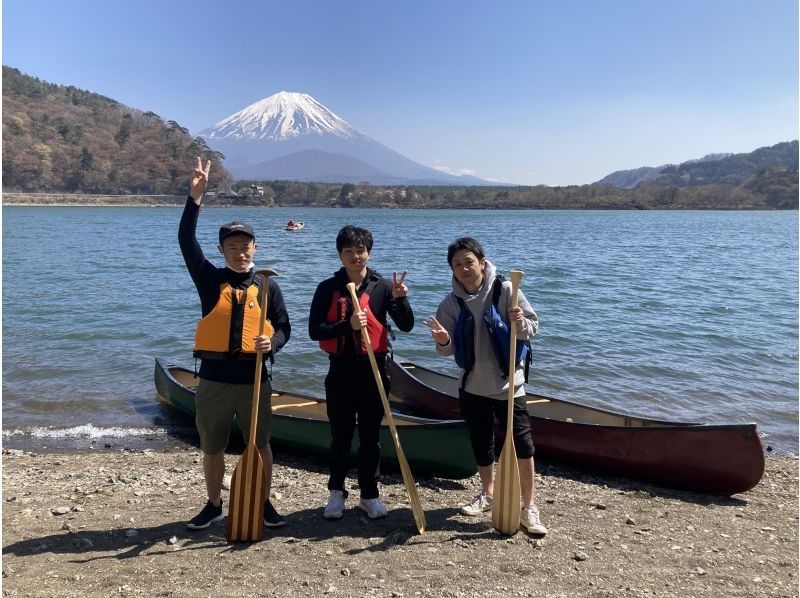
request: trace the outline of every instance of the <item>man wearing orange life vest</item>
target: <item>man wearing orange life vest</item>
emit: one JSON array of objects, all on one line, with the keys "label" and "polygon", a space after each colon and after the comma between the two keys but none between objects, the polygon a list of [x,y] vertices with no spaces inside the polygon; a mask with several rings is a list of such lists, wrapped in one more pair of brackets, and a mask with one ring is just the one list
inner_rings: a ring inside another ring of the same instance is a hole
[{"label": "man wearing orange life vest", "polygon": [[[225,268],[218,268],[206,259],[195,235],[200,206],[210,171],[210,160],[203,166],[199,156],[190,181],[190,191],[179,226],[179,244],[188,270],[200,296],[202,313],[195,335],[195,356],[201,358],[200,379],[196,394],[196,421],[203,453],[203,468],[208,498],[207,505],[186,525],[191,529],[204,529],[223,518],[221,491],[225,471],[224,450],[228,443],[231,426],[235,415],[246,440],[250,427],[256,351],[261,350],[270,361],[289,339],[291,329],[284,301],[278,284],[273,280],[268,282],[267,327],[272,332],[257,337],[262,314],[259,291],[266,282],[262,275],[256,275],[252,259],[256,251],[255,233],[250,225],[237,221],[223,225],[219,231],[219,249],[225,260]],[[261,371],[261,386],[256,443],[263,461],[267,486],[264,520],[266,527],[277,527],[286,523],[269,502],[269,492],[272,470],[272,455],[268,440],[271,411],[271,386],[266,366]]]},{"label": "man wearing orange life vest", "polygon": [[[389,511],[379,498],[378,483],[380,453],[379,434],[383,411],[380,395],[361,335],[361,328],[366,325],[387,393],[389,387],[385,364],[390,349],[386,316],[390,316],[400,330],[408,332],[413,328],[414,317],[407,295],[408,289],[404,283],[405,271],[399,278],[395,272],[392,281],[382,278],[380,274],[367,266],[373,243],[371,231],[353,226],[344,226],[337,235],[336,246],[342,266],[333,276],[319,284],[312,300],[309,317],[309,334],[329,356],[329,371],[325,381],[327,410],[332,438],[329,459],[330,476],[328,481],[329,497],[324,513],[325,519],[339,519],[342,515],[348,493],[345,486],[353,434],[357,425],[359,436],[358,467],[358,481],[360,489],[360,507],[372,519],[385,517]],[[346,286],[350,281],[355,284],[362,314],[355,313]]]}]

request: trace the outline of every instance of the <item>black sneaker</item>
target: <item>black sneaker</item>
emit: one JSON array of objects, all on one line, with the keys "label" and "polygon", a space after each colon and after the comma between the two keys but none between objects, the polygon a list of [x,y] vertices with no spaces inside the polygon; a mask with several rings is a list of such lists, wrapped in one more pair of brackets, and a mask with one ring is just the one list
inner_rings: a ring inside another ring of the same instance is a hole
[{"label": "black sneaker", "polygon": [[267,500],[264,505],[264,525],[268,527],[282,527],[286,522],[283,516],[280,515],[274,508],[269,500]]},{"label": "black sneaker", "polygon": [[222,510],[222,501],[220,502],[220,506],[214,506],[209,500],[199,514],[197,515],[187,523],[187,528],[195,530],[208,528],[211,524],[221,520],[224,518]]}]

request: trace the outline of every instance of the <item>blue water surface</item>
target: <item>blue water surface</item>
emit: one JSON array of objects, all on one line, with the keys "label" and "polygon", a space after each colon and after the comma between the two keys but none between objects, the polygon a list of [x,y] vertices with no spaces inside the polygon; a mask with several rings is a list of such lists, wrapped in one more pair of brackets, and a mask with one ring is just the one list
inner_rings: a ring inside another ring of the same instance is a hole
[{"label": "blue water surface", "polygon": [[[798,453],[798,212],[364,210],[360,209],[210,208],[202,210],[197,237],[211,260],[223,264],[215,246],[218,225],[237,218],[251,222],[259,235],[256,264],[278,269],[294,332],[274,367],[274,387],[321,395],[328,359],[307,336],[307,310],[316,285],[339,267],[334,238],[341,225],[352,223],[372,229],[375,241],[370,264],[385,275],[405,269],[417,323],[411,334],[398,333],[395,349],[400,355],[441,371],[456,372],[453,361],[437,357],[422,319],[433,313],[451,287],[446,247],[458,235],[476,236],[502,273],[514,268],[526,272],[521,287],[541,319],[540,335],[535,339],[531,388],[541,393],[605,408],[668,419],[719,422],[757,421],[765,443],[781,453]],[[163,424],[163,410],[154,401],[153,358],[158,355],[190,367],[194,326],[200,312],[199,301],[176,244],[180,208],[4,207],[3,215],[3,428],[20,434],[44,427],[67,428],[84,425],[145,429]],[[282,227],[290,218],[306,222],[303,232],[285,232]]]}]

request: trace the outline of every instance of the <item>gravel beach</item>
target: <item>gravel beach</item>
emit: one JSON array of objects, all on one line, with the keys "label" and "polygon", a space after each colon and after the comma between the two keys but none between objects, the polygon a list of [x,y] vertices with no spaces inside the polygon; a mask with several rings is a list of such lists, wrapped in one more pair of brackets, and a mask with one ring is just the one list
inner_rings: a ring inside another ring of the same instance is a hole
[{"label": "gravel beach", "polygon": [[[550,534],[540,539],[521,532],[508,538],[493,531],[489,517],[472,518],[459,514],[458,506],[469,501],[479,488],[478,477],[458,481],[435,478],[417,478],[429,529],[418,536],[399,472],[384,474],[382,495],[391,512],[385,520],[367,521],[351,497],[343,519],[333,522],[322,519],[327,477],[322,462],[309,458],[277,451],[272,501],[287,518],[286,527],[267,531],[263,542],[247,545],[226,544],[224,521],[200,532],[190,532],[184,525],[206,500],[198,450],[190,445],[155,450],[112,447],[90,451],[35,453],[17,449],[4,449],[2,468],[3,532],[2,592],[4,596],[367,596],[384,597],[573,596],[798,596],[798,460],[789,457],[769,458],[762,483],[749,492],[727,498],[667,489],[628,479],[591,473],[540,458],[537,463],[537,501]],[[238,454],[227,455],[228,474],[238,461]]]}]

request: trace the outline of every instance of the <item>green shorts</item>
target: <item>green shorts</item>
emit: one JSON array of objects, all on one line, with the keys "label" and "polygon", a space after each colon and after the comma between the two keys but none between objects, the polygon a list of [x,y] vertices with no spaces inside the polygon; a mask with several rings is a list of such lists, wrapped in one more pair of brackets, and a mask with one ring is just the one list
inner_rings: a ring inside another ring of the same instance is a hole
[{"label": "green shorts", "polygon": [[[248,442],[252,407],[253,385],[231,384],[206,380],[201,378],[195,395],[196,413],[196,425],[199,433],[201,449],[205,454],[214,454],[224,451],[228,444],[232,424],[235,416],[242,431],[245,442]],[[271,399],[272,389],[269,379],[261,382],[258,423],[256,434],[256,444],[258,448],[265,448],[268,442],[271,419]]]}]

